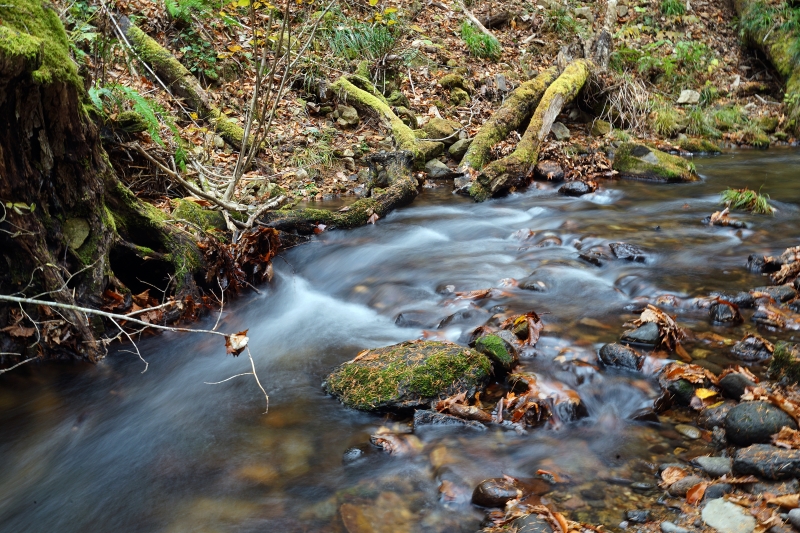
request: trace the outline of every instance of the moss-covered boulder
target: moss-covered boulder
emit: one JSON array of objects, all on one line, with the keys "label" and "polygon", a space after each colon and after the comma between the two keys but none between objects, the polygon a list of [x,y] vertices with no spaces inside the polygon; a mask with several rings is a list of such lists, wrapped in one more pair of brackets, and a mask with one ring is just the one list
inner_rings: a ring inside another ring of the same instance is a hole
[{"label": "moss-covered boulder", "polygon": [[455,135],[456,131],[460,129],[462,125],[457,122],[449,120],[437,118],[432,118],[423,126],[424,138],[439,142],[443,142],[448,145],[455,143],[458,139]]},{"label": "moss-covered boulder", "polygon": [[206,209],[191,200],[181,199],[175,199],[171,201],[173,210],[172,215],[174,219],[185,220],[194,224],[207,231],[214,229],[221,230],[225,230],[227,226],[222,212]]},{"label": "moss-covered boulder", "polygon": [[[513,335],[507,331],[502,331],[497,334],[484,335],[476,340],[475,345],[476,350],[491,358],[500,369],[508,371],[519,362],[518,353],[514,342]],[[503,338],[503,333],[512,338]]]},{"label": "moss-covered boulder", "polygon": [[473,350],[449,342],[427,341],[409,341],[395,345],[364,351],[352,360],[341,365],[328,376],[325,386],[327,392],[337,397],[348,407],[369,411],[406,409],[426,405],[433,401],[463,392],[470,396],[486,384],[492,373],[492,365],[487,357]]},{"label": "moss-covered boulder", "polygon": [[455,106],[460,106],[464,105],[470,101],[470,97],[468,93],[464,90],[460,88],[455,88],[451,90],[450,97],[450,103]]},{"label": "moss-covered boulder", "polygon": [[692,153],[717,153],[721,152],[721,147],[717,144],[707,139],[695,137],[689,137],[684,135],[680,135],[677,143],[681,150]]},{"label": "moss-covered boulder", "polygon": [[698,178],[693,165],[684,159],[641,144],[629,142],[620,145],[615,153],[613,167],[623,178],[650,180],[668,182],[679,182],[696,181]]}]

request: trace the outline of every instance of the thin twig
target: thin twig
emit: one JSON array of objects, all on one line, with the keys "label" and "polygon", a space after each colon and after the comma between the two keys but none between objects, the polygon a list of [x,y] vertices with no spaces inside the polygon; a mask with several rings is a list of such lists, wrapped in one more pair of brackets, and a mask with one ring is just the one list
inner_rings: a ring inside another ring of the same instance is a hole
[{"label": "thin twig", "polygon": [[[8,368],[4,369],[0,369],[0,374],[3,374],[12,370],[24,364],[39,358],[37,357],[33,357],[28,359],[27,359],[16,364]],[[21,354],[1,353],[0,354],[1,355],[19,355]]]}]

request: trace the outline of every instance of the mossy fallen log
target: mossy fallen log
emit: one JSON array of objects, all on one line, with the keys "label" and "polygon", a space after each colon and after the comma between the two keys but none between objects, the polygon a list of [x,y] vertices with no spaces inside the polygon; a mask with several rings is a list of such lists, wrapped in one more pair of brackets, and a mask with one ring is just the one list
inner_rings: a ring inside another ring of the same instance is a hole
[{"label": "mossy fallen log", "polygon": [[410,151],[374,154],[370,159],[370,172],[374,176],[373,181],[379,176],[385,176],[388,187],[381,190],[374,188],[372,197],[360,199],[342,210],[336,211],[310,208],[294,209],[283,209],[265,213],[258,223],[283,231],[304,234],[314,233],[317,224],[323,224],[331,228],[347,229],[367,224],[372,219],[384,217],[395,208],[411,203],[419,191],[418,183],[412,172],[414,157]]},{"label": "mossy fallen log", "polygon": [[779,9],[793,9],[781,2],[777,5],[763,0],[734,0],[734,6],[740,18],[739,26],[747,44],[764,52],[775,68],[786,79],[785,98],[787,109],[787,127],[796,136],[800,136],[800,32],[781,24]]},{"label": "mossy fallen log", "polygon": [[[444,149],[444,143],[417,139],[413,130],[402,121],[392,110],[385,99],[380,94],[368,81],[361,77],[356,78],[361,87],[357,86],[347,76],[342,76],[330,86],[343,100],[359,109],[367,111],[377,115],[384,125],[391,130],[397,149],[401,151],[406,151],[412,154],[417,167],[423,166],[425,162],[443,153]],[[364,90],[365,85],[370,90]]]},{"label": "mossy fallen log", "polygon": [[158,76],[180,97],[202,117],[212,123],[221,137],[237,149],[241,148],[244,134],[242,127],[222,113],[213,103],[211,99],[196,77],[167,50],[130,21],[127,17],[121,17],[120,26],[130,44],[138,56],[153,69]]},{"label": "mossy fallen log", "polygon": [[537,161],[541,146],[553,123],[565,104],[573,100],[583,87],[589,76],[592,64],[584,60],[577,60],[567,66],[564,71],[546,90],[534,112],[526,131],[513,153],[506,157],[488,164],[482,170],[470,188],[470,194],[475,200],[480,201],[526,183]]}]

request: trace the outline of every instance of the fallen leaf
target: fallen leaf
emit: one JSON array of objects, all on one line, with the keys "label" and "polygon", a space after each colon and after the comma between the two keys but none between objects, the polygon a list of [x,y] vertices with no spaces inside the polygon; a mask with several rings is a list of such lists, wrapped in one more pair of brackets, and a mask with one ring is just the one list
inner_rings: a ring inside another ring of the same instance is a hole
[{"label": "fallen leaf", "polygon": [[687,491],[686,500],[688,504],[694,504],[701,500],[709,483],[707,482],[702,482],[692,487]]},{"label": "fallen leaf", "polygon": [[667,487],[682,479],[688,475],[686,471],[681,468],[673,466],[671,466],[664,469],[661,474],[662,481],[661,485],[664,487]]},{"label": "fallen leaf", "polygon": [[378,214],[377,213],[373,213],[368,219],[367,222],[374,225],[376,221],[380,218]]},{"label": "fallen leaf", "polygon": [[785,495],[766,498],[766,503],[771,504],[777,505],[784,508],[790,509],[794,509],[800,507],[800,494],[788,494],[790,495]]},{"label": "fallen leaf", "polygon": [[247,335],[248,330],[244,330],[237,333],[225,337],[226,352],[235,356],[238,356],[247,346],[249,339],[246,335]]}]

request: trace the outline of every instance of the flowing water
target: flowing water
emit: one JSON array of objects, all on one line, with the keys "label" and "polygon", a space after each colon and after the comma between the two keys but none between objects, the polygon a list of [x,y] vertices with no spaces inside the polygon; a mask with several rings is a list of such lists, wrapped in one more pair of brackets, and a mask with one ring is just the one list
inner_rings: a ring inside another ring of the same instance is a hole
[{"label": "flowing water", "polygon": [[[799,241],[800,152],[741,152],[695,160],[703,181],[676,186],[624,181],[603,183],[600,192],[579,199],[559,197],[549,185],[478,205],[442,189],[427,189],[411,206],[358,230],[327,232],[277,259],[274,285],[225,307],[220,328],[227,332],[248,328],[256,368],[270,395],[269,415],[263,416],[264,400],[250,375],[215,385],[204,385],[250,370],[247,358],[226,356],[218,337],[166,334],[142,340],[138,346],[151,365],[145,374],[138,357],[121,348],[97,366],[57,363],[20,369],[0,379],[0,532],[284,532],[344,531],[339,507],[348,502],[375,531],[474,532],[485,515],[468,502],[473,487],[482,479],[507,475],[530,479],[542,468],[571,480],[543,497],[571,518],[618,526],[626,509],[657,506],[652,465],[709,452],[704,441],[686,441],[667,423],[656,426],[629,421],[631,413],[650,404],[660,391],[653,378],[596,369],[596,349],[618,337],[633,308],[660,295],[672,295],[679,323],[697,332],[710,331],[735,340],[754,327],[748,322],[736,328],[710,327],[706,312],[690,305],[690,299],[717,290],[749,289],[765,281],[743,267],[750,253],[778,253]],[[422,450],[399,458],[369,448],[369,436],[382,426],[408,432],[404,421],[348,410],[322,392],[320,385],[329,370],[364,349],[426,336],[464,342],[470,330],[494,314],[531,311],[542,314],[546,329],[535,349],[523,355],[523,368],[579,392],[590,416],[574,423],[532,430],[526,436],[495,428],[483,433],[436,429],[419,432]],[[779,210],[775,217],[739,215],[752,229],[708,228],[699,221],[717,209],[718,193],[726,187],[762,187]],[[618,241],[636,244],[650,251],[644,264],[607,259],[598,267],[578,258],[580,253]],[[687,347],[697,362],[717,371],[730,361],[725,347],[697,341]],[[493,300],[456,300],[451,293],[493,287],[506,291]],[[547,291],[523,290],[506,280],[528,278],[542,283]],[[353,445],[367,451],[360,460],[344,465],[343,453]]]}]

